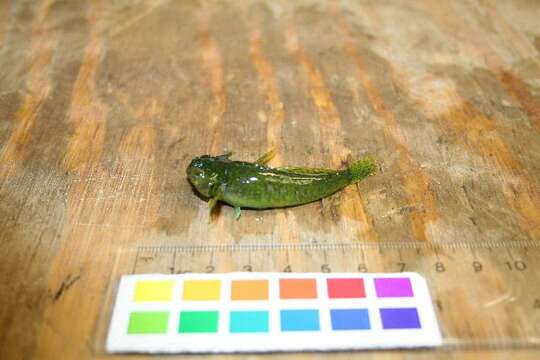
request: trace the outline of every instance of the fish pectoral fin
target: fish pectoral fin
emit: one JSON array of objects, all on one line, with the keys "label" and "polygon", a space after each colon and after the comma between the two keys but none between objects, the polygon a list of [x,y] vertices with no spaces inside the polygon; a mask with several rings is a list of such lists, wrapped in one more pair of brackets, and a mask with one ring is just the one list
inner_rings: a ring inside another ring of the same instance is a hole
[{"label": "fish pectoral fin", "polygon": [[213,185],[212,185],[209,192],[210,196],[210,199],[208,203],[209,205],[210,210],[212,210],[216,205],[218,201],[222,199],[224,192],[224,186],[221,184],[217,183]]},{"label": "fish pectoral fin", "polygon": [[215,196],[217,197],[214,197],[210,198],[209,202],[208,203],[210,211],[214,208],[219,200],[219,197]]},{"label": "fish pectoral fin", "polygon": [[331,169],[316,168],[294,167],[283,167],[279,168],[275,168],[277,170],[294,174],[316,175],[327,175],[336,173],[338,171]]},{"label": "fish pectoral fin", "polygon": [[275,149],[271,149],[256,160],[255,163],[263,165],[267,163],[273,158],[275,157]]},{"label": "fish pectoral fin", "polygon": [[235,220],[239,220],[239,219],[241,215],[241,208],[239,206],[235,206],[234,209],[234,216]]}]

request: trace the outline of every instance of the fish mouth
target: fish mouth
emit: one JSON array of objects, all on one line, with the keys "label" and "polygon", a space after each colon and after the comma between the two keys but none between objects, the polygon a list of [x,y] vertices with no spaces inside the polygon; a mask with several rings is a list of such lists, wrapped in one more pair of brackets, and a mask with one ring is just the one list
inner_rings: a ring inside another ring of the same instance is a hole
[{"label": "fish mouth", "polygon": [[198,189],[200,187],[204,185],[204,182],[197,178],[189,178],[188,176],[188,178],[192,185],[193,185]]},{"label": "fish mouth", "polygon": [[196,185],[190,180],[189,183],[194,195],[200,199],[204,201],[206,201],[209,199],[209,195],[205,194],[203,190],[202,192],[202,189]]},{"label": "fish mouth", "polygon": [[197,187],[203,185],[205,181],[200,176],[196,176],[195,174],[188,172],[187,177],[191,184]]},{"label": "fish mouth", "polygon": [[196,176],[192,177],[188,176],[188,179],[190,183],[197,192],[205,197],[209,197],[209,185],[206,180]]}]

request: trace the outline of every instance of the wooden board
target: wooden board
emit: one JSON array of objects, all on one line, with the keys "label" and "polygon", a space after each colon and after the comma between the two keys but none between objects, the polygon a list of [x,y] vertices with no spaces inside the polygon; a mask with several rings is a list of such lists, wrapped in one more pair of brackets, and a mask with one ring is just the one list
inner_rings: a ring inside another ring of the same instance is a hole
[{"label": "wooden board", "polygon": [[[516,243],[536,244],[540,239],[540,5],[534,1],[499,2],[481,1],[438,2],[422,1],[345,2],[229,1],[27,1],[1,0],[0,5],[0,273],[0,358],[103,358],[96,345],[112,274],[120,251],[138,246],[265,245],[320,243],[364,243],[492,244],[501,249]],[[338,168],[368,152],[380,162],[380,174],[320,202],[284,210],[244,211],[240,221],[234,221],[230,207],[222,207],[219,216],[210,218],[206,204],[194,194],[184,175],[192,156],[233,151],[237,159],[252,160],[272,146],[278,151],[272,165],[301,165]],[[517,253],[485,255],[493,270],[483,275],[482,288],[491,289],[503,310],[514,301],[512,281],[519,281],[529,303],[518,309],[519,317],[529,313],[533,324],[540,324],[538,302],[539,257],[526,249]],[[519,355],[534,358],[538,348],[487,350],[471,353],[443,350],[440,357]],[[337,354],[341,357],[398,358],[405,355],[431,358],[435,352],[405,353]],[[234,254],[219,251],[214,259],[222,270],[238,270]],[[506,260],[527,262],[527,271],[507,282]],[[475,314],[465,311],[445,318],[454,327]],[[320,266],[320,259],[296,258],[301,270]],[[493,326],[512,331],[512,311]],[[351,255],[343,252],[331,261],[345,264]],[[199,259],[198,270],[208,265],[206,257]],[[452,288],[458,288],[451,275],[446,279]],[[472,260],[463,257],[463,268]],[[538,325],[531,330],[538,339]]]}]

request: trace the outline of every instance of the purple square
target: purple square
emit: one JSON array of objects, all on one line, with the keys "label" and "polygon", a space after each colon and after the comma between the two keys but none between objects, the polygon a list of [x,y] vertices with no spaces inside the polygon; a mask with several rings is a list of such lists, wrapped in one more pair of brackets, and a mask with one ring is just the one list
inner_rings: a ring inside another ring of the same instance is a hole
[{"label": "purple square", "polygon": [[377,297],[412,297],[414,296],[411,283],[409,278],[375,278],[375,286]]},{"label": "purple square", "polygon": [[416,308],[381,308],[380,313],[383,326],[384,329],[416,329],[421,328],[420,322],[417,310]]}]

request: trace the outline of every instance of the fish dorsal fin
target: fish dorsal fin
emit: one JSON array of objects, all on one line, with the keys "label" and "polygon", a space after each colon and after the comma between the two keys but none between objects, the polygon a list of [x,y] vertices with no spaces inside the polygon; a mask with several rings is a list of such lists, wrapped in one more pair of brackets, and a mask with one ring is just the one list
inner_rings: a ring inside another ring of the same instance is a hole
[{"label": "fish dorsal fin", "polygon": [[227,153],[220,155],[216,156],[216,158],[220,160],[224,160],[228,159],[232,156],[232,152],[227,152]]},{"label": "fish dorsal fin", "polygon": [[273,158],[275,157],[275,150],[273,149],[271,149],[256,160],[255,163],[263,165],[267,163]]},{"label": "fish dorsal fin", "polygon": [[327,175],[334,174],[338,171],[332,169],[316,168],[294,167],[282,167],[280,168],[275,169],[277,170],[293,174],[312,175]]}]

